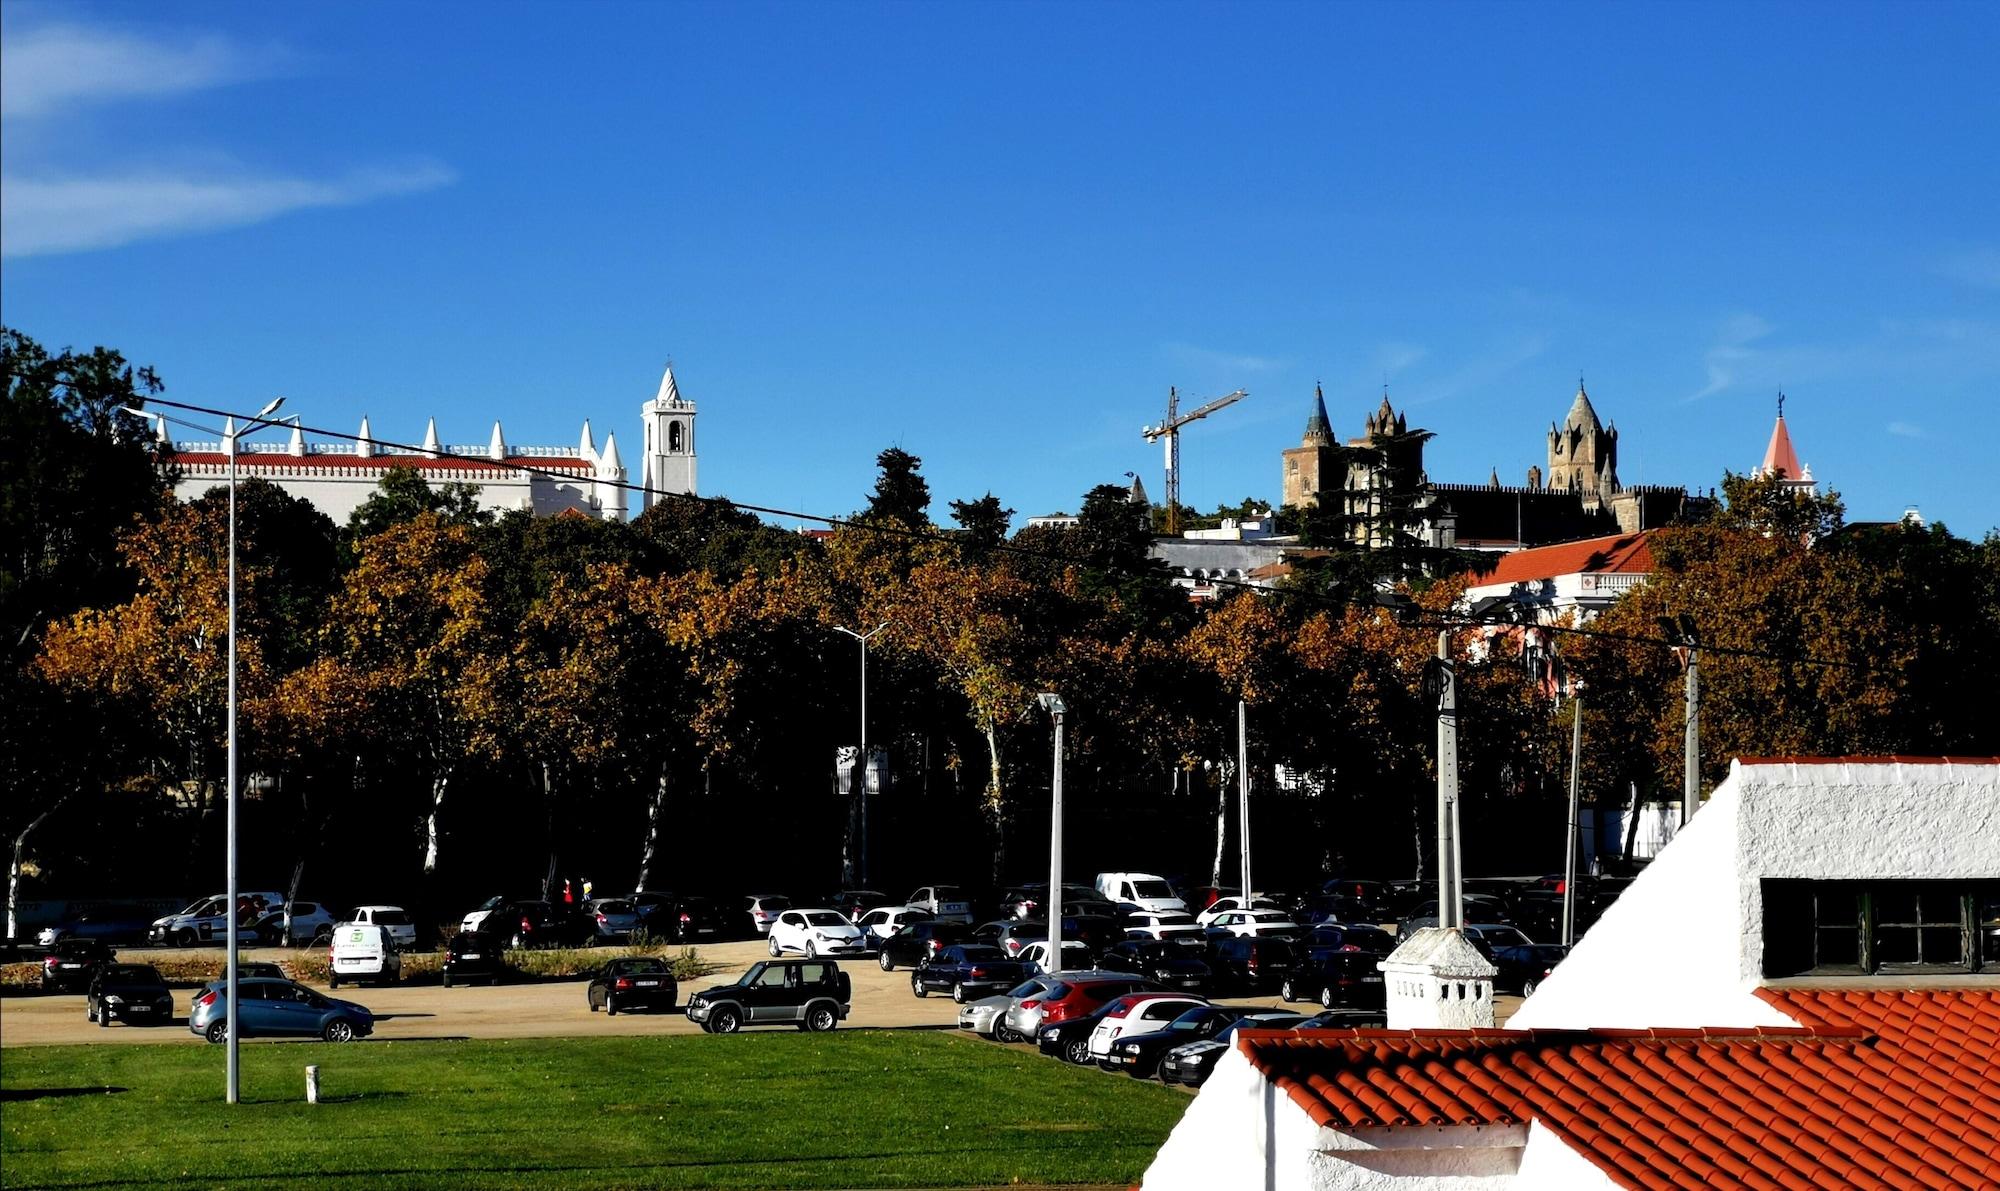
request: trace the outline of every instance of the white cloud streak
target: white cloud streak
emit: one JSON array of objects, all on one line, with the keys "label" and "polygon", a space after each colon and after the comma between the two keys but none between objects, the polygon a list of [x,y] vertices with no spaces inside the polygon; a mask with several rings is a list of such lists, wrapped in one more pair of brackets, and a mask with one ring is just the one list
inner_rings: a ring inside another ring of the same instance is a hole
[{"label": "white cloud streak", "polygon": [[1182,343],[1166,343],[1162,347],[1180,363],[1231,373],[1261,373],[1279,370],[1286,366],[1286,361],[1272,357],[1224,352]]},{"label": "white cloud streak", "polygon": [[377,199],[433,189],[452,183],[454,174],[440,165],[421,165],[404,169],[369,171],[334,180],[270,177],[221,178],[157,173],[86,178],[0,178],[0,255],[16,258],[110,248],[143,240],[252,224],[298,210],[356,205]]},{"label": "white cloud streak", "polygon": [[1704,386],[1684,399],[1688,403],[1721,392],[1735,384],[1747,365],[1758,359],[1758,351],[1753,345],[1770,335],[1775,329],[1768,321],[1752,313],[1740,313],[1729,318],[1720,330],[1715,343],[1705,352],[1703,361],[1706,378]]},{"label": "white cloud streak", "polygon": [[1920,426],[1904,421],[1893,421],[1887,424],[1886,429],[1889,434],[1900,437],[1915,438],[1923,437],[1924,433]]},{"label": "white cloud streak", "polygon": [[178,39],[148,38],[129,32],[70,24],[50,24],[10,33],[0,48],[0,111],[8,121],[45,117],[88,103],[177,94],[268,76],[281,69],[289,56],[274,49],[251,50],[212,34]]}]

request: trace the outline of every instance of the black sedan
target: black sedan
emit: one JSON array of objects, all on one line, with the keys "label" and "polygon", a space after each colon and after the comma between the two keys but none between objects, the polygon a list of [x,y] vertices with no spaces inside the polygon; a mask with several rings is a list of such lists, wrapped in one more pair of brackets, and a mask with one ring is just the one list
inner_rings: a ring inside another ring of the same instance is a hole
[{"label": "black sedan", "polygon": [[969,927],[960,924],[925,920],[913,922],[883,942],[878,952],[878,964],[883,971],[891,971],[898,967],[915,967],[924,959],[935,955],[950,945],[961,942],[969,937]]},{"label": "black sedan", "polygon": [[1307,1020],[1300,1014],[1268,1011],[1249,1014],[1229,1023],[1210,1037],[1171,1046],[1158,1062],[1158,1073],[1163,1083],[1200,1087],[1212,1073],[1216,1063],[1232,1044],[1235,1032],[1241,1029],[1270,1029],[1287,1030],[1297,1028]]},{"label": "black sedan", "polygon": [[1285,1001],[1315,1000],[1324,1008],[1337,1007],[1379,1009],[1385,1004],[1385,981],[1377,965],[1382,957],[1370,952],[1356,951],[1333,951],[1307,957],[1286,970],[1281,980],[1279,995]]},{"label": "black sedan", "polygon": [[1090,1012],[1040,1027],[1036,1037],[1038,1049],[1044,1055],[1059,1056],[1070,1063],[1084,1065],[1091,1062],[1090,1038],[1099,1023],[1113,1007],[1124,1008],[1123,997],[1112,997]]},{"label": "black sedan", "polygon": [[45,992],[76,992],[86,990],[97,969],[115,959],[116,952],[99,939],[61,939],[49,948],[42,962],[42,985]]},{"label": "black sedan", "polygon": [[1175,943],[1146,940],[1129,940],[1112,945],[1098,960],[1097,966],[1101,969],[1145,976],[1167,990],[1202,991],[1212,982],[1212,967],[1189,948]]},{"label": "black sedan", "polygon": [[1243,1015],[1244,1010],[1224,1006],[1203,1005],[1189,1010],[1168,1024],[1165,1029],[1150,1033],[1124,1036],[1113,1043],[1108,1057],[1101,1065],[1114,1070],[1122,1070],[1135,1078],[1151,1078],[1156,1074],[1162,1057],[1170,1048],[1212,1037]]},{"label": "black sedan", "polygon": [[481,981],[496,986],[508,970],[504,958],[505,940],[495,935],[476,931],[459,933],[450,940],[441,969],[442,983],[448,988],[457,984]]},{"label": "black sedan", "polygon": [[86,992],[86,1019],[107,1028],[113,1018],[134,1025],[170,1024],[173,1018],[173,996],[159,973],[152,965],[107,963],[97,969]]},{"label": "black sedan", "polygon": [[999,947],[979,944],[953,944],[943,948],[937,955],[921,959],[912,972],[912,993],[921,998],[932,992],[949,992],[957,1003],[999,993],[1021,983],[1029,974],[1025,963],[1009,959]]},{"label": "black sedan", "polygon": [[677,998],[677,982],[670,966],[664,960],[648,957],[613,959],[594,975],[587,988],[587,999],[590,1011],[604,1010],[608,1016],[615,1016],[619,1011],[641,1008],[673,1009]]}]

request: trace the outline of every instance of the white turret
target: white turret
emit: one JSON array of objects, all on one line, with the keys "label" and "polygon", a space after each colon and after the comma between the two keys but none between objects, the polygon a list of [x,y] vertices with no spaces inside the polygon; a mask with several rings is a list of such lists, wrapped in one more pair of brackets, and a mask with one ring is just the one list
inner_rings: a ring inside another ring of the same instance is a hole
[{"label": "white turret", "polygon": [[587,418],[583,423],[578,450],[578,456],[586,461],[594,463],[597,457],[597,453],[589,420]]},{"label": "white turret", "polygon": [[307,452],[301,424],[293,423],[288,446],[288,453],[294,457],[304,457]]},{"label": "white turret", "polygon": [[496,419],[492,432],[487,452],[489,459],[498,462],[504,461],[507,456],[507,450],[500,421]]},{"label": "white turret", "polygon": [[160,416],[156,416],[151,419],[155,425],[155,434],[161,449],[170,451],[173,447],[173,442],[169,432],[166,419]]},{"label": "white turret", "polygon": [[368,417],[364,415],[361,420],[358,436],[354,452],[356,456],[362,458],[373,457],[376,453],[376,445],[373,439]]},{"label": "white turret", "polygon": [[694,436],[695,404],[680,397],[671,362],[666,367],[655,397],[641,408],[645,429],[645,460],[643,468],[646,508],[658,502],[662,494],[695,494],[697,490],[696,454]]},{"label": "white turret", "polygon": [[434,417],[428,421],[426,433],[422,446],[424,452],[435,457],[442,454]]},{"label": "white turret", "polygon": [[595,500],[604,520],[624,520],[627,512],[626,474],[619,457],[614,433],[607,434],[604,449],[597,462],[593,487]]}]

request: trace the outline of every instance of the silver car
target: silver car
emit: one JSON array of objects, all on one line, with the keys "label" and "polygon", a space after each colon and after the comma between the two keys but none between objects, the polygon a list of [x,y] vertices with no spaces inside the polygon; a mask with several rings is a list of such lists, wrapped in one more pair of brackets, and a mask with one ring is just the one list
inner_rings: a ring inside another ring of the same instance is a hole
[{"label": "silver car", "polygon": [[619,898],[603,898],[585,902],[583,907],[586,918],[591,921],[595,938],[601,941],[628,940],[640,929],[641,921],[635,904],[630,900]]},{"label": "silver car", "polygon": [[1013,1003],[1013,992],[981,998],[960,1005],[958,1016],[958,1027],[988,1038],[997,1038],[997,1027],[1006,1011]]}]

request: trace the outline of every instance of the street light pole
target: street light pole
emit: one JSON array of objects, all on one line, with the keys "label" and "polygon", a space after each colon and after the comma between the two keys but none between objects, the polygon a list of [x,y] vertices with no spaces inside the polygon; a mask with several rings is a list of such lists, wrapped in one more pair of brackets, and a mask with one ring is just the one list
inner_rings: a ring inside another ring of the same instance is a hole
[{"label": "street light pole", "polygon": [[868,801],[867,774],[869,762],[867,739],[867,655],[868,640],[888,626],[886,620],[864,634],[841,626],[834,626],[837,631],[852,637],[860,643],[860,667],[859,744],[852,791],[859,802],[859,885],[864,888],[868,885]]},{"label": "street light pole", "polygon": [[1045,904],[1048,921],[1048,971],[1052,973],[1062,970],[1061,954],[1063,902],[1062,863],[1064,718],[1067,708],[1060,694],[1045,692],[1037,695],[1038,705],[1052,715],[1054,736],[1053,753],[1050,882]]}]

